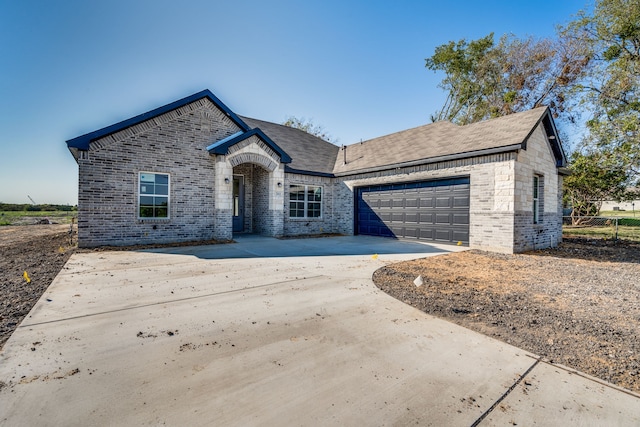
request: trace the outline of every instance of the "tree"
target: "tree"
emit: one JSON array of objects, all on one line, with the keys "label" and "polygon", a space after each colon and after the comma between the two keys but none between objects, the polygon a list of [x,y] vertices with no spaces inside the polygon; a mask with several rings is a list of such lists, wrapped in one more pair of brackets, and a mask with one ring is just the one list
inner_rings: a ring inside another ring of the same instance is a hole
[{"label": "tree", "polygon": [[581,217],[598,215],[603,201],[608,200],[614,200],[618,201],[627,200],[630,196],[627,190],[629,176],[625,169],[621,168],[614,157],[596,151],[583,154],[577,151],[572,154],[570,164],[571,174],[564,179],[565,198],[571,205],[573,209],[571,215],[574,224],[579,223]]},{"label": "tree", "polygon": [[432,121],[448,120],[459,124],[467,124],[483,119],[488,113],[486,103],[486,92],[491,91],[491,83],[495,83],[498,78],[496,70],[487,69],[491,62],[484,59],[495,52],[493,32],[486,37],[468,42],[463,39],[457,42],[452,42],[436,47],[433,57],[425,59],[425,66],[434,71],[445,71],[445,77],[438,86],[448,92],[444,106],[431,117]]},{"label": "tree", "polygon": [[592,17],[583,11],[579,13],[577,19],[561,30],[563,37],[573,40],[587,47],[590,60],[589,66],[585,71],[583,79],[576,87],[582,107],[590,109],[592,117],[586,122],[588,132],[585,142],[587,146],[609,152],[626,169],[637,179],[640,174],[640,0],[597,0]]},{"label": "tree", "polygon": [[492,33],[485,37],[468,42],[464,39],[457,42],[451,42],[437,47],[433,56],[425,60],[425,66],[434,71],[444,71],[445,75],[439,86],[449,93],[442,108],[431,117],[432,121],[447,120],[462,125],[531,109],[543,105],[548,105],[555,117],[575,121],[567,104],[572,100],[565,95],[569,89],[581,75],[588,62],[584,47],[575,39],[519,39],[512,35],[503,35],[496,45]]},{"label": "tree", "polygon": [[326,132],[322,126],[314,124],[311,119],[302,118],[298,118],[294,116],[289,116],[282,124],[282,125],[298,129],[308,133],[324,140],[335,144],[339,141],[333,138],[328,132]]}]

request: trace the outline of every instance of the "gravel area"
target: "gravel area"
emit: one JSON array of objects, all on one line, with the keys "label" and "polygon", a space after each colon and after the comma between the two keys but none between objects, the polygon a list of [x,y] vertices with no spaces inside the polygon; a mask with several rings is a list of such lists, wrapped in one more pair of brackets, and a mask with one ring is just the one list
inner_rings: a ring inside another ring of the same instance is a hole
[{"label": "gravel area", "polygon": [[[640,392],[640,343],[638,326],[640,321],[640,243],[567,238],[559,248],[516,255],[504,255],[478,251],[467,251],[389,265],[377,271],[373,278],[376,285],[390,295],[425,312],[511,344],[541,356],[552,362],[562,364],[636,392]],[[418,287],[413,282],[421,275],[424,283]]]},{"label": "gravel area", "polygon": [[[8,226],[0,227],[0,293],[1,297],[0,312],[0,349],[15,329],[29,312],[62,268],[75,249],[70,244],[69,225],[33,225],[29,226]],[[29,284],[23,275],[25,270],[30,280]]]}]

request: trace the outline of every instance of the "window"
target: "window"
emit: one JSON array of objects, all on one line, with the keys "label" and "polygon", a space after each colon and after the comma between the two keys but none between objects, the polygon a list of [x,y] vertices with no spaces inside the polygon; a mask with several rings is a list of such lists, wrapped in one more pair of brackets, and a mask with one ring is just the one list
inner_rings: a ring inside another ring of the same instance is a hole
[{"label": "window", "polygon": [[542,182],[541,177],[537,175],[533,177],[533,223],[536,224],[541,222],[540,214],[542,190],[541,186]]},{"label": "window", "polygon": [[169,175],[160,173],[149,173],[143,172],[139,174],[139,218],[169,218]]},{"label": "window", "polygon": [[322,215],[322,187],[306,185],[291,185],[289,195],[290,204],[289,205],[289,218],[320,218]]}]

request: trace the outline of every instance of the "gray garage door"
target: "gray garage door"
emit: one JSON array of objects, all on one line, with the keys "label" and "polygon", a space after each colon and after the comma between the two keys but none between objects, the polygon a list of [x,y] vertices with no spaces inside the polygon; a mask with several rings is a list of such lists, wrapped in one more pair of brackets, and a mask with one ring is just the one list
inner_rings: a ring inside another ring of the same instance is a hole
[{"label": "gray garage door", "polygon": [[469,244],[469,231],[470,181],[468,177],[441,180],[361,187],[356,189],[356,229],[358,234],[404,238],[432,241]]}]

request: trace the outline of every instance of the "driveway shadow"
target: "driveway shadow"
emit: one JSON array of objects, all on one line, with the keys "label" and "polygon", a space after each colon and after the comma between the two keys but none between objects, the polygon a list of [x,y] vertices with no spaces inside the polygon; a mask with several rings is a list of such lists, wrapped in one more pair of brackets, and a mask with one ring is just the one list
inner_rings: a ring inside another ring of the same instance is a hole
[{"label": "driveway shadow", "polygon": [[342,256],[396,254],[439,254],[467,249],[451,245],[425,243],[370,236],[337,236],[317,238],[282,239],[254,235],[243,235],[234,237],[235,243],[214,245],[177,247],[142,250],[142,252],[187,255],[193,256],[203,259],[273,258],[292,257]]}]

